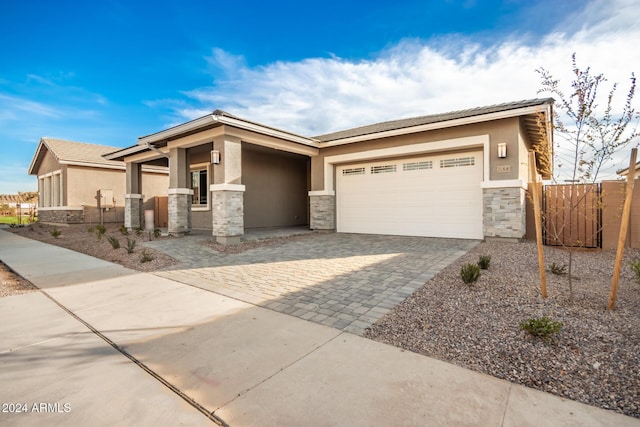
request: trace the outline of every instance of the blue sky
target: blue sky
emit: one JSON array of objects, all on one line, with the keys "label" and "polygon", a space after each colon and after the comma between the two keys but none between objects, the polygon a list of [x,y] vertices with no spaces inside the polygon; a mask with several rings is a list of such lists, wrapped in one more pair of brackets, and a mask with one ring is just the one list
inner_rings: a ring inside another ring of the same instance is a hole
[{"label": "blue sky", "polygon": [[1,1],[0,5],[0,194],[36,190],[36,180],[26,172],[40,138],[44,136],[122,147],[136,144],[136,138],[203,115],[218,108],[249,119],[309,136],[374,122],[537,97],[540,80],[534,69],[543,66],[565,81],[570,81],[570,53],[577,52],[579,62],[620,83],[623,95],[632,71],[639,71],[640,9],[634,0],[557,1],[477,0],[336,2],[262,1],[224,2],[201,1]]}]

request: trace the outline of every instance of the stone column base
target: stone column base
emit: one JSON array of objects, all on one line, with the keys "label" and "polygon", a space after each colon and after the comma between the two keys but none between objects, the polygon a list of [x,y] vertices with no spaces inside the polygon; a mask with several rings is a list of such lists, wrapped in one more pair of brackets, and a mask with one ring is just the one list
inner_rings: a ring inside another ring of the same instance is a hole
[{"label": "stone column base", "polygon": [[185,188],[170,188],[168,191],[168,234],[176,236],[182,236],[191,231],[191,207],[193,190]]},{"label": "stone column base", "polygon": [[501,188],[483,188],[483,203],[484,207],[483,218],[483,226],[484,236],[490,238],[497,238],[520,239],[524,237],[526,233],[526,193],[524,188],[520,187],[503,187]]},{"label": "stone column base", "polygon": [[313,192],[315,191],[309,192],[310,200],[310,228],[314,230],[335,230],[336,224],[335,195],[323,191]]},{"label": "stone column base", "polygon": [[243,207],[244,203],[243,196],[245,189],[245,185],[229,184],[214,184],[210,186],[212,206],[212,235],[216,237],[216,242],[227,245],[240,244],[240,238],[244,233],[244,212]]},{"label": "stone column base", "polygon": [[141,227],[142,223],[143,205],[143,194],[125,194],[124,224],[124,225],[128,230],[132,230]]}]

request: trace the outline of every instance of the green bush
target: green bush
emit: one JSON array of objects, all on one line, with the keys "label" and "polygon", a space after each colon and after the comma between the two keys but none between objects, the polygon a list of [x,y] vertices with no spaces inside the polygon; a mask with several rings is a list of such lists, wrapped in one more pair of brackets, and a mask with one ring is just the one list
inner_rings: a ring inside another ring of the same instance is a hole
[{"label": "green bush", "polygon": [[93,227],[88,227],[87,231],[89,232],[87,233],[93,233],[95,232],[95,228]]},{"label": "green bush", "polygon": [[106,227],[103,225],[96,225],[95,228],[96,235],[98,240],[101,240],[103,236],[106,232]]},{"label": "green bush", "polygon": [[154,259],[152,255],[148,253],[147,253],[146,249],[143,249],[141,253],[140,263],[145,263],[153,260]]},{"label": "green bush", "polygon": [[481,269],[485,270],[489,268],[491,257],[490,255],[480,255],[479,258],[478,265]]},{"label": "green bush", "polygon": [[127,252],[128,254],[132,254],[134,251],[136,245],[136,241],[132,239],[128,238],[127,239]]},{"label": "green bush", "polygon": [[120,233],[123,235],[127,235],[129,234],[128,229],[124,226],[126,225],[121,225],[119,229]]},{"label": "green bush", "polygon": [[51,236],[52,236],[57,239],[61,234],[61,233],[62,232],[55,227],[50,231]]},{"label": "green bush", "polygon": [[630,263],[630,266],[632,270],[635,275],[636,281],[640,283],[640,260],[637,260]]},{"label": "green bush", "polygon": [[549,269],[553,274],[558,275],[566,275],[567,273],[567,266],[564,264],[560,265],[556,265],[554,261],[549,267]]},{"label": "green bush", "polygon": [[470,284],[476,281],[480,276],[480,267],[476,264],[469,264],[462,266],[460,274],[462,279],[465,284]]},{"label": "green bush", "polygon": [[111,245],[113,249],[119,249],[120,247],[120,243],[118,239],[116,237],[112,236],[107,236],[107,239]]},{"label": "green bush", "polygon": [[154,237],[157,238],[161,236],[161,232],[160,229],[156,228],[155,228],[153,232]]},{"label": "green bush", "polygon": [[525,322],[520,323],[520,329],[525,331],[536,337],[539,337],[546,341],[549,341],[553,335],[559,333],[562,326],[562,322],[554,321],[544,316],[540,318],[532,318]]}]

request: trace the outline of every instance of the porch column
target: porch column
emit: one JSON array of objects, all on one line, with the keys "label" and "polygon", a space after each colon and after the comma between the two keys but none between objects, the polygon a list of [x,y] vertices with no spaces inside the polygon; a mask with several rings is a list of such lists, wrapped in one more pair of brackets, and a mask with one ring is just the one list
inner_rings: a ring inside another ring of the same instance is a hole
[{"label": "porch column", "polygon": [[482,183],[483,201],[483,232],[485,237],[490,238],[496,238],[512,240],[518,240],[526,236],[526,182],[519,180],[511,180],[509,181],[490,181]]},{"label": "porch column", "polygon": [[310,209],[310,228],[313,230],[334,230],[336,225],[335,224],[336,213],[335,206],[335,191],[322,191],[309,191]]},{"label": "porch column", "polygon": [[130,230],[138,228],[142,226],[143,204],[143,196],[141,193],[141,167],[140,163],[126,162],[126,191],[125,198],[124,221],[125,227]]},{"label": "porch column", "polygon": [[171,148],[169,155],[169,178],[168,201],[168,232],[172,235],[181,236],[191,231],[191,208],[193,191],[190,187],[189,181],[190,175],[188,156],[186,148]]},{"label": "porch column", "polygon": [[214,139],[214,150],[219,150],[221,159],[220,163],[213,166],[213,183],[210,187],[212,211],[212,235],[216,237],[216,241],[224,245],[240,244],[240,238],[244,233],[244,196],[245,186],[241,184],[242,171],[241,142],[239,138],[225,135],[222,137]]}]

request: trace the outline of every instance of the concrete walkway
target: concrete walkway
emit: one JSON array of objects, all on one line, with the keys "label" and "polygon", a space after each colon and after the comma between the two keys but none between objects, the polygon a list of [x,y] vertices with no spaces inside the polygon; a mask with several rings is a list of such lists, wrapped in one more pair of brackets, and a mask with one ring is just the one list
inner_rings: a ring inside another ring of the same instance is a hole
[{"label": "concrete walkway", "polygon": [[214,425],[213,418],[233,426],[369,426],[373,425],[502,426],[640,426],[639,420],[553,396],[363,338],[341,330],[314,323],[153,275],[135,272],[61,248],[26,239],[0,229],[0,259],[43,290],[0,300],[0,403],[25,403],[26,413],[0,412],[0,425],[110,425]]},{"label": "concrete walkway", "polygon": [[418,289],[438,272],[480,242],[472,240],[348,234],[320,234],[316,233],[282,244],[260,247],[237,254],[223,254],[202,245],[203,240],[211,236],[197,234],[178,239],[152,241],[144,244],[178,259],[181,263],[154,274],[317,323],[360,335],[389,311]]}]

